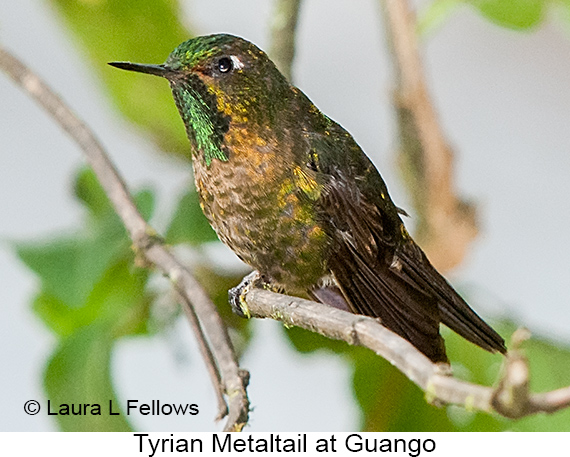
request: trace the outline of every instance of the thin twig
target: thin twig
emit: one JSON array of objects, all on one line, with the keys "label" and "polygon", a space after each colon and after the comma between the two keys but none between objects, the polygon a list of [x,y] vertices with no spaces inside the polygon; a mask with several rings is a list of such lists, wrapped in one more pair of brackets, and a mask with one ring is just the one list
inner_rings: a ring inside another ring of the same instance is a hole
[{"label": "thin twig", "polygon": [[213,383],[215,387],[215,391],[218,404],[218,413],[215,420],[220,420],[228,414],[228,410],[224,395],[224,391],[222,387],[222,382],[216,362],[203,331],[198,318],[192,304],[182,292],[179,292],[178,295],[183,304],[183,309],[188,319],[197,338],[198,346],[203,359],[207,361],[206,366]]},{"label": "thin twig", "polygon": [[[453,377],[448,365],[433,363],[410,343],[384,327],[375,319],[360,315],[355,315],[326,305],[257,288],[251,287],[243,298],[252,317],[276,319],[289,326],[297,326],[323,335],[327,337],[345,341],[350,344],[369,348],[387,360],[424,391],[428,400],[433,402],[462,405],[471,409],[487,412],[495,412],[510,418],[519,418],[541,412],[551,413],[570,406],[570,386],[547,393],[531,394],[528,390],[528,364],[523,370],[520,364],[521,356],[514,342],[515,351],[507,355],[504,373],[496,389],[467,382]],[[505,395],[506,386],[517,386],[518,393],[514,395]]]},{"label": "thin twig", "polygon": [[[218,312],[203,288],[194,277],[178,259],[173,255],[171,251],[158,244],[152,244],[144,255],[151,261],[165,271],[177,290],[185,296],[191,302],[199,317],[201,324],[206,330],[222,328],[224,331],[207,331],[207,336],[221,372],[225,393],[228,399],[228,405],[229,411],[224,431],[240,431],[247,422],[249,410],[249,402],[246,391],[249,380],[249,373],[239,367],[236,355],[225,327]],[[211,309],[206,314],[198,312],[207,308]]]},{"label": "thin twig", "polygon": [[415,15],[407,0],[380,0],[384,10],[384,16],[395,74],[396,85],[394,95],[400,139],[400,154],[402,166],[418,215],[417,240],[435,266],[442,271],[448,270],[462,262],[471,241],[477,236],[476,210],[474,205],[458,197],[454,182],[454,154],[445,137],[427,88],[418,46]]},{"label": "thin twig", "polygon": [[[240,430],[248,420],[249,405],[246,389],[249,374],[239,368],[236,355],[224,325],[215,307],[201,286],[184,266],[160,241],[155,232],[140,215],[129,193],[123,180],[108,157],[104,149],[91,130],[46,84],[24,64],[4,49],[0,48],[0,68],[18,84],[28,94],[41,105],[81,148],[117,213],[122,220],[136,248],[145,259],[160,269],[174,284],[177,290],[184,298],[184,305],[193,307],[193,311],[187,310],[190,319],[210,373],[219,401],[219,418],[228,414],[225,431]],[[228,396],[229,406],[224,399],[224,392]]]},{"label": "thin twig", "polygon": [[278,68],[286,77],[290,81],[292,81],[292,65],[295,53],[295,36],[301,2],[301,0],[275,0],[274,8],[271,23],[271,42],[269,55]]}]

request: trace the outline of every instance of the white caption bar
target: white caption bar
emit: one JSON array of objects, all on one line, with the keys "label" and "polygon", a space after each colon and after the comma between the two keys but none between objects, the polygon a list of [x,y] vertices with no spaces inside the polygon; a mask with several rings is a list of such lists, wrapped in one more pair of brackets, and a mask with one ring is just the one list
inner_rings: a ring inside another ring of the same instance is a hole
[{"label": "white caption bar", "polygon": [[347,455],[392,455],[416,457],[423,456],[454,457],[460,456],[503,455],[532,456],[541,455],[548,449],[567,449],[570,438],[570,433],[356,433],[232,433],[136,433],[0,433],[0,455],[40,457],[46,455],[56,455],[60,457],[83,457],[108,455],[157,457],[194,454],[269,455],[322,455],[326,454]]}]

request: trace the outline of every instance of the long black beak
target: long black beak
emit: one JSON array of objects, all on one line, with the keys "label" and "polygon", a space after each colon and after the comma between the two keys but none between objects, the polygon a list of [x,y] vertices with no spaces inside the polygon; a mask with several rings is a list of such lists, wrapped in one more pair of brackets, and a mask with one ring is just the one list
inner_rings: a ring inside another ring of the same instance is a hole
[{"label": "long black beak", "polygon": [[132,71],[164,77],[166,78],[174,72],[174,71],[163,65],[142,64],[127,62],[109,62],[108,64],[114,67],[125,70]]}]

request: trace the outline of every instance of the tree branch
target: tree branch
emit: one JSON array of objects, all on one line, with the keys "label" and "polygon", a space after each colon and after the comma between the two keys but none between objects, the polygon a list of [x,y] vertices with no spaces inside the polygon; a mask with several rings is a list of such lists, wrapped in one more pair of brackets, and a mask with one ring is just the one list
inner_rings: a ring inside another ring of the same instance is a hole
[{"label": "tree branch", "polygon": [[518,330],[513,338],[513,349],[506,357],[504,372],[496,389],[467,382],[453,377],[449,365],[433,363],[410,343],[381,325],[378,320],[365,316],[352,314],[323,304],[275,293],[264,289],[250,287],[242,298],[245,302],[252,317],[276,319],[289,326],[297,326],[333,339],[342,340],[352,345],[367,347],[387,360],[425,392],[427,401],[448,404],[455,404],[490,413],[494,411],[504,416],[515,419],[541,412],[551,413],[570,406],[570,386],[547,393],[530,394],[528,387],[528,363],[517,348],[522,339]]},{"label": "tree branch", "polygon": [[[138,252],[148,261],[169,277],[177,291],[183,298],[184,307],[197,339],[217,394],[219,405],[218,419],[228,415],[224,431],[241,430],[248,420],[249,404],[246,391],[249,375],[246,371],[239,368],[238,361],[225,327],[215,307],[203,289],[181,262],[164,246],[154,231],[140,215],[122,179],[94,134],[62,100],[35,74],[24,64],[4,49],[0,48],[0,69],[10,77],[29,95],[45,109],[48,113],[80,147],[123,223]],[[228,397],[229,406],[225,401],[224,394]]]},{"label": "tree branch", "polygon": [[290,81],[292,81],[292,63],[294,59],[295,49],[295,34],[300,10],[301,0],[276,0],[271,23],[271,42],[269,54],[278,68],[286,77]]},{"label": "tree branch", "polygon": [[417,240],[438,270],[446,271],[461,263],[471,242],[477,236],[476,209],[474,205],[461,199],[457,194],[454,182],[454,154],[444,135],[426,85],[417,41],[415,15],[407,0],[381,0],[395,74],[396,86],[393,97],[400,137],[400,159],[405,180],[411,193],[418,215]]}]

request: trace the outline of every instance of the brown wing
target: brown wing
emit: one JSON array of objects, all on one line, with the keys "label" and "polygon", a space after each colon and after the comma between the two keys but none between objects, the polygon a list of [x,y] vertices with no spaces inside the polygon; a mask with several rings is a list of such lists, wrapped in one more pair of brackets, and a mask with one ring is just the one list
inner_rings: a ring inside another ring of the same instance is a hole
[{"label": "brown wing", "polygon": [[504,339],[479,317],[464,300],[451,286],[447,281],[431,264],[421,249],[412,240],[399,253],[403,263],[409,266],[409,270],[414,273],[411,278],[415,283],[428,290],[437,297],[441,322],[466,339],[488,351],[505,353],[506,349]]},{"label": "brown wing", "polygon": [[[439,334],[439,323],[443,323],[471,342],[491,352],[506,352],[504,340],[477,315],[431,264],[423,252],[408,235],[400,218],[398,209],[391,200],[384,182],[376,169],[350,135],[334,122],[327,120],[326,134],[308,134],[307,160],[325,188],[318,202],[323,226],[333,241],[334,251],[330,257],[328,264],[348,305],[354,312],[381,318],[384,325],[408,340],[433,361],[447,361],[443,340]],[[326,303],[329,294],[318,292],[314,296]],[[334,306],[340,307],[337,290]]]},{"label": "brown wing", "polygon": [[329,260],[328,265],[349,305],[354,312],[380,318],[383,325],[407,339],[433,361],[447,361],[443,339],[439,334],[440,316],[437,297],[414,280],[414,273],[398,255],[402,242],[401,222],[394,206],[394,214],[383,213],[376,205],[369,203],[354,183],[338,174],[330,176],[320,202],[326,229],[334,241],[334,252]]}]

